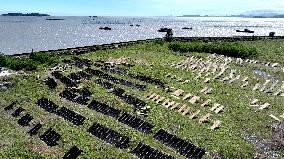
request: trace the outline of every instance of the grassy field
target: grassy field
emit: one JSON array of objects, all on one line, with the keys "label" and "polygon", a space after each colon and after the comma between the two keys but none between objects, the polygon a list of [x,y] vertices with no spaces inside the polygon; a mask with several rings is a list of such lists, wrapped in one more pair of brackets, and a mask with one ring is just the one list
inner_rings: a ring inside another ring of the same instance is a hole
[{"label": "grassy field", "polygon": [[[204,115],[210,112],[209,108],[201,108],[199,104],[192,104],[183,100],[173,98],[170,93],[154,85],[132,79],[128,77],[118,75],[114,76],[141,84],[147,84],[146,91],[140,91],[121,85],[116,85],[133,95],[145,101],[151,108],[147,116],[139,116],[145,120],[155,125],[153,133],[147,135],[118,122],[117,120],[101,114],[84,106],[62,99],[58,96],[64,89],[64,85],[58,81],[59,86],[54,90],[49,90],[43,81],[51,75],[48,66],[40,67],[37,71],[29,72],[22,71],[12,76],[7,80],[14,82],[14,87],[0,90],[1,107],[0,112],[0,158],[19,158],[60,158],[73,146],[79,147],[83,152],[78,158],[95,158],[99,159],[112,158],[136,158],[130,152],[136,147],[139,142],[145,143],[176,158],[185,158],[173,150],[153,139],[155,133],[162,128],[181,137],[206,150],[204,158],[208,159],[216,157],[232,159],[232,158],[249,159],[259,154],[265,155],[269,158],[280,158],[284,156],[284,149],[272,147],[272,126],[280,123],[273,119],[269,115],[281,116],[284,112],[283,107],[284,97],[258,91],[251,91],[256,83],[264,83],[265,78],[254,73],[256,69],[270,74],[274,79],[278,79],[280,85],[284,78],[284,72],[280,69],[271,69],[260,64],[247,64],[241,65],[234,62],[229,63],[230,70],[235,69],[242,77],[247,76],[250,84],[244,88],[240,87],[243,82],[239,81],[232,84],[218,80],[204,83],[204,78],[193,80],[199,72],[186,71],[178,68],[170,67],[169,62],[184,60],[193,56],[197,58],[207,59],[211,54],[203,53],[193,53],[181,54],[168,49],[168,43],[145,43],[126,48],[98,51],[78,56],[83,59],[89,59],[93,61],[117,59],[123,56],[129,58],[128,63],[135,65],[129,69],[129,73],[140,73],[151,76],[166,82],[169,87],[175,87],[199,96],[203,99],[209,99],[224,106],[223,112],[213,114],[208,123],[198,123],[200,116],[196,119],[190,119],[188,115],[184,116],[175,110],[170,110],[143,97],[151,91],[183,104],[187,104],[191,113],[197,110],[201,110],[200,114]],[[17,124],[19,117],[15,118],[11,116],[11,112],[4,111],[4,107],[14,102],[34,117],[31,123],[41,122],[43,127],[38,134],[43,134],[50,126],[63,136],[57,146],[49,147],[36,136],[30,137],[26,132],[32,127],[22,127]],[[284,65],[284,40],[265,40],[264,41],[240,42],[246,45],[255,47],[260,54],[254,59],[264,63],[270,62]],[[132,138],[128,149],[120,150],[88,133],[87,130],[94,122],[98,122],[118,132]],[[89,87],[93,93],[91,98],[107,103],[111,106],[137,116],[132,106],[124,102],[94,82],[98,78],[94,77],[90,80],[81,81],[80,85]],[[56,115],[47,112],[35,104],[40,97],[46,97],[60,106],[64,106],[77,112],[87,118],[83,125],[76,126]],[[256,98],[271,105],[268,109],[262,110],[250,106],[250,100]],[[169,73],[179,78],[191,80],[189,84],[182,84],[176,80],[165,76]],[[208,129],[216,119],[222,121],[221,128],[214,130]],[[213,88],[212,93],[205,95],[198,91],[207,86]],[[64,73],[68,75],[81,69],[71,65]],[[57,60],[72,59],[71,55],[58,57]],[[61,61],[59,65],[65,65]],[[284,140],[283,136],[279,140]]]}]

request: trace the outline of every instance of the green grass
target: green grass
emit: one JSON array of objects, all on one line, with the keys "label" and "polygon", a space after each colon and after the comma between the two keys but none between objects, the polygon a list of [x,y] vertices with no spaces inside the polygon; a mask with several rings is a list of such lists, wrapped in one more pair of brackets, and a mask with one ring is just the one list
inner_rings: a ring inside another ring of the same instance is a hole
[{"label": "green grass", "polygon": [[177,42],[169,45],[169,49],[173,50],[174,51],[178,51],[184,53],[196,52],[203,53],[201,52],[211,53],[215,53],[221,55],[229,56],[239,58],[250,58],[257,57],[258,53],[256,49],[256,48],[244,45],[240,43],[234,42],[235,43],[229,42],[215,42],[211,43],[197,42]]},{"label": "green grass", "polygon": [[[1,107],[0,110],[0,118],[2,121],[0,125],[0,158],[60,158],[72,146],[77,146],[85,152],[79,158],[136,158],[129,153],[140,141],[177,158],[184,158],[184,157],[153,139],[154,133],[147,135],[139,132],[125,125],[120,123],[116,120],[89,109],[85,106],[81,106],[59,98],[59,93],[65,88],[61,83],[56,90],[50,92],[43,82],[48,76],[45,69],[51,67],[46,64],[39,67],[37,71],[29,72],[22,74],[13,75],[10,80],[16,82],[15,86],[6,90],[0,90]],[[238,158],[242,159],[251,158],[257,153],[264,153],[254,145],[248,142],[243,138],[247,135],[255,134],[262,138],[267,139],[271,138],[271,129],[266,126],[271,125],[275,122],[268,115],[272,113],[277,114],[283,113],[283,97],[277,97],[259,92],[252,92],[251,88],[255,82],[251,84],[249,88],[239,89],[240,83],[234,84],[225,84],[221,82],[212,82],[208,84],[198,81],[183,85],[176,81],[165,77],[166,73],[171,73],[183,78],[192,80],[195,74],[191,72],[187,72],[164,65],[172,61],[179,61],[186,58],[186,56],[206,57],[210,54],[202,53],[192,53],[189,55],[180,55],[173,51],[168,49],[168,43],[145,43],[121,49],[98,51],[80,56],[80,58],[85,58],[93,60],[101,59],[106,60],[110,58],[118,58],[122,56],[131,57],[132,63],[136,65],[128,71],[134,73],[143,73],[165,81],[169,85],[189,91],[204,98],[209,98],[225,106],[225,111],[210,118],[210,123],[200,124],[197,119],[192,120],[187,116],[183,116],[178,112],[164,108],[160,105],[150,101],[146,101],[151,108],[150,114],[144,119],[155,125],[155,133],[158,129],[163,128],[175,134],[192,142],[196,145],[206,149],[208,153],[203,158],[212,158],[212,153],[217,152],[224,158]],[[2,109],[13,101],[15,101],[35,118],[32,123],[40,122],[43,123],[43,128],[39,134],[41,134],[50,127],[54,128],[58,132],[62,135],[59,145],[51,148],[47,147],[37,136],[31,137],[27,134],[27,128],[19,127],[16,119]],[[98,122],[124,135],[131,137],[130,147],[124,150],[120,150],[89,134],[87,130],[94,122]],[[51,114],[38,107],[35,103],[40,97],[47,97],[60,106],[65,106],[87,117],[87,119],[83,125],[79,126],[75,126],[60,117]],[[259,55],[258,60],[265,62],[269,61],[274,62],[283,63],[284,55],[280,53],[284,51],[281,47],[283,40],[268,40],[266,41],[242,42],[242,44],[257,48]],[[95,77],[90,81],[82,82],[82,85],[89,85],[93,92],[92,99],[95,99],[106,102],[110,105],[132,114],[136,114],[131,106],[123,102],[117,97],[109,93],[101,87],[94,83]],[[154,85],[148,84],[146,91],[138,91],[125,86],[120,86],[129,93],[133,94],[141,99],[150,91],[154,91],[169,98],[171,94],[164,91]],[[254,97],[273,105],[270,109],[262,111],[249,107],[249,100]],[[250,77],[258,76],[252,72],[258,65],[241,66],[231,63],[230,67],[240,70],[244,74]],[[191,107],[191,112],[200,109],[203,114],[208,113],[209,109],[201,109],[199,105],[195,104],[188,104],[181,100],[176,101],[186,104]],[[213,131],[208,129],[212,124],[212,120],[222,120],[222,125],[220,129]],[[209,95],[203,95],[197,92],[205,86],[209,86],[213,88],[213,93]],[[283,73],[261,68],[277,78],[283,79]],[[74,67],[65,73],[78,72],[79,68]],[[137,64],[133,61],[145,61],[147,65]],[[133,81],[135,80],[126,77],[115,75],[115,76]],[[37,81],[36,76],[40,75],[41,79]],[[147,84],[143,82],[136,81],[138,84]],[[71,58],[68,56],[63,56],[61,58]],[[258,77],[262,82],[265,79]],[[283,152],[277,152],[283,155]]]},{"label": "green grass", "polygon": [[40,52],[32,52],[29,57],[15,57],[7,55],[0,55],[0,67],[5,67],[14,70],[18,71],[21,70],[32,71],[36,70],[41,67],[46,67],[54,65],[58,63],[59,63],[61,57],[57,55],[51,55]]},{"label": "green grass", "polygon": [[244,42],[240,42],[247,46],[252,46],[256,48],[259,54],[258,60],[259,59],[264,62],[279,63],[284,64],[284,58],[283,53],[284,51],[283,40],[273,40],[271,43],[271,40],[260,40],[262,41]]}]

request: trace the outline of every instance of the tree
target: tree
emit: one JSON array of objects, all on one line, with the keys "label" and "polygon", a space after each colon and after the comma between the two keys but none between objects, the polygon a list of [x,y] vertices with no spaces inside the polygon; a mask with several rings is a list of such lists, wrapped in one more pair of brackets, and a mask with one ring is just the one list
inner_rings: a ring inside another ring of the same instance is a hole
[{"label": "tree", "polygon": [[269,35],[269,37],[274,38],[275,34],[275,32],[270,32]]},{"label": "tree", "polygon": [[172,41],[173,35],[172,29],[167,29],[167,32],[164,38],[165,40],[169,42]]}]

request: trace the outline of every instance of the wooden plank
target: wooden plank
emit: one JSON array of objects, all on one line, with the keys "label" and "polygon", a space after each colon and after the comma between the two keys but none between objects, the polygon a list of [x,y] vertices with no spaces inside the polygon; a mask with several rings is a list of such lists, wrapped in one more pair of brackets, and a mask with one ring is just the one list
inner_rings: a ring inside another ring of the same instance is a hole
[{"label": "wooden plank", "polygon": [[182,95],[184,92],[183,90],[179,89],[177,90],[172,94],[178,97]]},{"label": "wooden plank", "polygon": [[185,95],[183,99],[184,100],[185,100],[189,99],[192,95],[193,94],[189,93]]},{"label": "wooden plank", "polygon": [[212,88],[208,88],[204,93],[205,94],[211,94],[213,89]]},{"label": "wooden plank", "polygon": [[222,106],[218,108],[213,112],[217,113],[221,112],[223,110],[224,106]]},{"label": "wooden plank", "polygon": [[170,101],[170,99],[166,99],[162,104],[164,106],[166,106]]},{"label": "wooden plank", "polygon": [[183,84],[190,83],[192,81],[188,80],[186,80],[181,83]]},{"label": "wooden plank", "polygon": [[176,107],[177,109],[180,103],[177,103],[175,104],[171,107],[169,108],[172,110],[176,109]]},{"label": "wooden plank", "polygon": [[159,99],[160,99],[161,96],[160,95],[156,95],[153,99],[152,97],[152,101],[155,102]]},{"label": "wooden plank", "polygon": [[200,98],[199,96],[194,96],[188,101],[193,104],[197,102]]},{"label": "wooden plank", "polygon": [[223,81],[223,82],[229,80],[229,77],[225,77],[222,79],[220,80]]},{"label": "wooden plank", "polygon": [[215,129],[219,128],[222,122],[219,120],[215,121],[214,123],[210,128],[211,130],[215,130]]},{"label": "wooden plank", "polygon": [[247,86],[249,86],[247,85],[250,83],[246,82],[240,86],[243,88]]},{"label": "wooden plank", "polygon": [[171,77],[171,73],[167,73],[169,74],[165,75],[165,77]]},{"label": "wooden plank", "polygon": [[169,108],[175,104],[175,101],[170,101],[172,102],[168,102],[165,106],[167,108]]},{"label": "wooden plank", "polygon": [[207,78],[202,82],[206,83],[210,83],[209,82],[211,79],[212,78]]},{"label": "wooden plank", "polygon": [[214,111],[220,106],[220,104],[216,103],[214,103],[212,108],[209,110]]},{"label": "wooden plank", "polygon": [[248,76],[245,76],[242,81],[244,82],[248,81]]},{"label": "wooden plank", "polygon": [[282,92],[283,94],[283,90],[279,89],[281,90],[279,90],[273,94],[275,95],[273,96],[277,96],[281,95]]},{"label": "wooden plank", "polygon": [[251,105],[257,104],[259,101],[259,100],[255,98],[251,100],[253,101],[250,102]]},{"label": "wooden plank", "polygon": [[200,118],[202,119],[199,120],[199,123],[203,123],[208,122],[209,117],[213,114],[209,113],[204,116]]},{"label": "wooden plank", "polygon": [[266,109],[271,105],[268,103],[264,103],[264,104],[259,106],[261,107],[259,109],[261,110]]},{"label": "wooden plank", "polygon": [[155,102],[158,104],[164,100],[165,98],[166,97],[161,97]]},{"label": "wooden plank", "polygon": [[200,93],[204,93],[208,88],[209,87],[206,87],[202,89],[201,88]]},{"label": "wooden plank", "polygon": [[194,112],[190,117],[190,119],[192,119],[196,118],[196,117],[200,112],[200,110],[198,110]]},{"label": "wooden plank", "polygon": [[280,122],[281,120],[273,115],[272,114],[268,116],[270,116],[270,117]]},{"label": "wooden plank", "polygon": [[189,109],[189,108],[188,108],[184,110],[182,114],[184,117],[187,113],[188,115]]},{"label": "wooden plank", "polygon": [[211,102],[211,99],[207,99],[204,103],[201,104],[202,107],[208,106]]},{"label": "wooden plank", "polygon": [[157,94],[155,93],[152,94],[146,99],[150,100],[157,96]]},{"label": "wooden plank", "polygon": [[187,106],[188,105],[183,105],[178,111],[178,112],[182,112]]},{"label": "wooden plank", "polygon": [[253,91],[256,91],[258,88],[259,90],[260,84],[258,83],[254,86]]}]

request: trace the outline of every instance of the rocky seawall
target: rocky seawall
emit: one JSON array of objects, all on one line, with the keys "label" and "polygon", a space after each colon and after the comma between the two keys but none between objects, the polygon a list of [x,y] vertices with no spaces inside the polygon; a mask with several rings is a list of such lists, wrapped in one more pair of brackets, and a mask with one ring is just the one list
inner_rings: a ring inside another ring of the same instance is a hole
[{"label": "rocky seawall", "polygon": [[[157,41],[161,41],[164,39],[162,38],[156,38],[154,39],[149,39],[133,41],[114,43],[108,44],[96,45],[80,47],[68,48],[55,50],[37,51],[49,54],[59,54],[57,55],[64,54],[75,54],[77,55],[100,50],[104,50],[111,49],[122,48],[130,46],[135,44],[153,42]],[[252,41],[268,39],[272,39],[271,37],[265,36],[235,36],[233,37],[175,37],[171,40],[176,41],[181,41],[185,42],[196,41],[210,42],[217,41],[226,41],[230,42],[247,41]],[[10,56],[29,56],[30,53],[23,53],[19,54],[14,54]],[[284,39],[284,36],[276,36],[272,38],[275,39]]]}]

